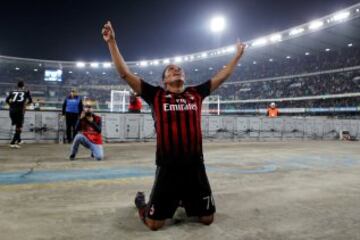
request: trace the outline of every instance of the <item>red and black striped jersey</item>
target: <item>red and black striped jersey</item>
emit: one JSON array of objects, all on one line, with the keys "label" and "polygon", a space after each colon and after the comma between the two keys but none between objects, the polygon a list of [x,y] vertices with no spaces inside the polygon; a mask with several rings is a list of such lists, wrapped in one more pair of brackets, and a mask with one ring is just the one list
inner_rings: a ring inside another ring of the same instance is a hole
[{"label": "red and black striped jersey", "polygon": [[201,110],[202,102],[210,93],[210,80],[196,86],[187,87],[183,92],[179,94],[169,92],[158,86],[156,87],[149,84],[142,80],[141,86],[142,98],[151,106],[153,115],[157,137],[156,162],[157,166],[166,165],[192,164],[203,161],[201,122]]}]

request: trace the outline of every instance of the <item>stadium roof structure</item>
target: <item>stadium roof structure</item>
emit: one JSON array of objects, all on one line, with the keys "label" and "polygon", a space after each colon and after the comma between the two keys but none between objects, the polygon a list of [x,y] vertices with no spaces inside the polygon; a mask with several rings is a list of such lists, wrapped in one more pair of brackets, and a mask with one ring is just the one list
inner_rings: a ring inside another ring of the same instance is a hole
[{"label": "stadium roof structure", "polygon": [[[290,58],[300,55],[309,54],[321,51],[330,51],[333,49],[356,46],[360,46],[360,3],[334,13],[298,26],[252,40],[246,42],[248,48],[245,61],[253,61],[265,59]],[[166,58],[127,62],[130,66],[137,67],[147,67],[167,64],[172,63],[179,63],[192,62],[224,56],[235,53],[235,45],[230,45],[221,48],[192,53],[181,56],[171,57]],[[112,67],[112,63],[100,63],[48,60],[21,58],[5,56],[0,56],[0,60],[17,60],[23,62],[33,63],[60,68],[70,68],[74,67],[85,68],[108,68]]]}]

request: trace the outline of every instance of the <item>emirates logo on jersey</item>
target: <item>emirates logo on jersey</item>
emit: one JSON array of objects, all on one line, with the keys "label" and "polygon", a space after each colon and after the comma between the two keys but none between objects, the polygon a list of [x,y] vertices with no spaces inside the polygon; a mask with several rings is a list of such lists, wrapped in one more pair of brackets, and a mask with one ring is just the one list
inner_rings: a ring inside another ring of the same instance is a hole
[{"label": "emirates logo on jersey", "polygon": [[185,99],[179,98],[181,99],[176,99],[176,103],[175,104],[165,103],[163,105],[163,109],[165,112],[172,111],[197,111],[198,109],[197,105],[194,103],[188,103]]}]

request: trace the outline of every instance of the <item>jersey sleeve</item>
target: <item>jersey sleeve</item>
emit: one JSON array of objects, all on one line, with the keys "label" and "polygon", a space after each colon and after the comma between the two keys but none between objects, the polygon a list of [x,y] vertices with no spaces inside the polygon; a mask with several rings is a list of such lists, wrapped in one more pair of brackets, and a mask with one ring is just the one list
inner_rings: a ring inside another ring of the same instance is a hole
[{"label": "jersey sleeve", "polygon": [[199,95],[200,93],[201,98],[204,99],[208,96],[210,95],[211,85],[211,80],[208,80],[201,84],[196,86],[194,86],[194,88]]},{"label": "jersey sleeve", "polygon": [[34,103],[33,102],[32,97],[30,92],[29,89],[26,93],[26,96],[28,100],[28,104]]},{"label": "jersey sleeve", "polygon": [[155,96],[158,91],[160,91],[160,87],[157,86],[157,87],[150,84],[141,79],[141,96],[149,105],[153,105],[153,103]]},{"label": "jersey sleeve", "polygon": [[12,92],[9,92],[8,96],[7,96],[5,101],[6,101],[7,104],[10,104],[10,99],[12,95]]}]

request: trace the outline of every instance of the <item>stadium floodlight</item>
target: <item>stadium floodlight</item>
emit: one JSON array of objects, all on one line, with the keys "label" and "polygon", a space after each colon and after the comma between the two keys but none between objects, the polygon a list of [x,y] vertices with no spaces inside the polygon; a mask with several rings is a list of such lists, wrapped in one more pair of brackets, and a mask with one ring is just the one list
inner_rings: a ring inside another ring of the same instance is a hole
[{"label": "stadium floodlight", "polygon": [[280,34],[274,34],[270,36],[270,41],[273,42],[278,42],[282,40],[282,35]]},{"label": "stadium floodlight", "polygon": [[183,61],[182,57],[178,56],[174,58],[174,62],[179,63],[181,63]]},{"label": "stadium floodlight", "polygon": [[337,21],[341,21],[346,19],[350,16],[350,12],[348,11],[344,11],[346,12],[341,12],[337,13],[333,16],[332,20]]},{"label": "stadium floodlight", "polygon": [[159,65],[159,60],[155,60],[151,63],[154,65]]},{"label": "stadium floodlight", "polygon": [[198,72],[198,69],[194,69],[195,72]]},{"label": "stadium floodlight", "polygon": [[69,75],[70,74],[74,73],[72,71],[68,71]]},{"label": "stadium floodlight", "polygon": [[163,62],[163,64],[169,64],[170,63],[170,59],[164,59]]},{"label": "stadium floodlight", "polygon": [[308,56],[311,54],[309,52],[305,52],[305,55]]},{"label": "stadium floodlight", "polygon": [[202,59],[203,58],[207,58],[208,54],[205,52],[201,54]]},{"label": "stadium floodlight", "polygon": [[263,46],[267,44],[268,40],[265,38],[261,38],[256,40],[252,43],[252,46]]},{"label": "stadium floodlight", "polygon": [[111,67],[111,63],[110,62],[106,62],[104,63],[103,64],[103,68],[110,68]]},{"label": "stadium floodlight", "polygon": [[188,55],[187,57],[186,55],[184,58],[184,61],[188,61],[189,59]]},{"label": "stadium floodlight", "polygon": [[326,48],[325,51],[328,52],[332,49],[329,48]]},{"label": "stadium floodlight", "polygon": [[94,63],[90,63],[90,66],[93,68],[98,68],[99,67],[99,63],[97,62],[92,62]]},{"label": "stadium floodlight", "polygon": [[315,30],[318,29],[324,25],[324,22],[319,20],[318,20],[311,22],[309,26],[310,31],[311,30]]},{"label": "stadium floodlight", "polygon": [[34,72],[37,72],[38,70],[39,69],[34,69]]},{"label": "stadium floodlight", "polygon": [[77,62],[76,65],[76,67],[81,68],[85,67],[86,64],[83,62]]},{"label": "stadium floodlight", "polygon": [[353,45],[354,44],[350,43],[349,42],[348,47],[352,47]]},{"label": "stadium floodlight", "polygon": [[286,59],[291,59],[291,56],[287,56]]},{"label": "stadium floodlight", "polygon": [[194,56],[192,55],[191,56],[190,54],[189,59],[191,62],[194,58]]},{"label": "stadium floodlight", "polygon": [[148,66],[148,62],[146,61],[141,61],[140,64],[141,67],[147,67]]},{"label": "stadium floodlight", "polygon": [[15,67],[15,71],[16,69],[17,71],[21,69],[19,67]]},{"label": "stadium floodlight", "polygon": [[219,33],[223,31],[224,31],[226,23],[225,20],[225,18],[221,16],[217,16],[217,17],[212,18],[210,22],[210,28],[213,33]]},{"label": "stadium floodlight", "polygon": [[360,9],[356,9],[356,12],[359,12],[360,10]]},{"label": "stadium floodlight", "polygon": [[273,62],[273,59],[271,58],[270,57],[269,62]]},{"label": "stadium floodlight", "polygon": [[230,46],[226,48],[226,50],[228,53],[232,53],[235,52],[236,49],[235,46]]},{"label": "stadium floodlight", "polygon": [[304,28],[298,28],[291,30],[289,34],[291,36],[293,36],[301,33],[304,32]]}]

